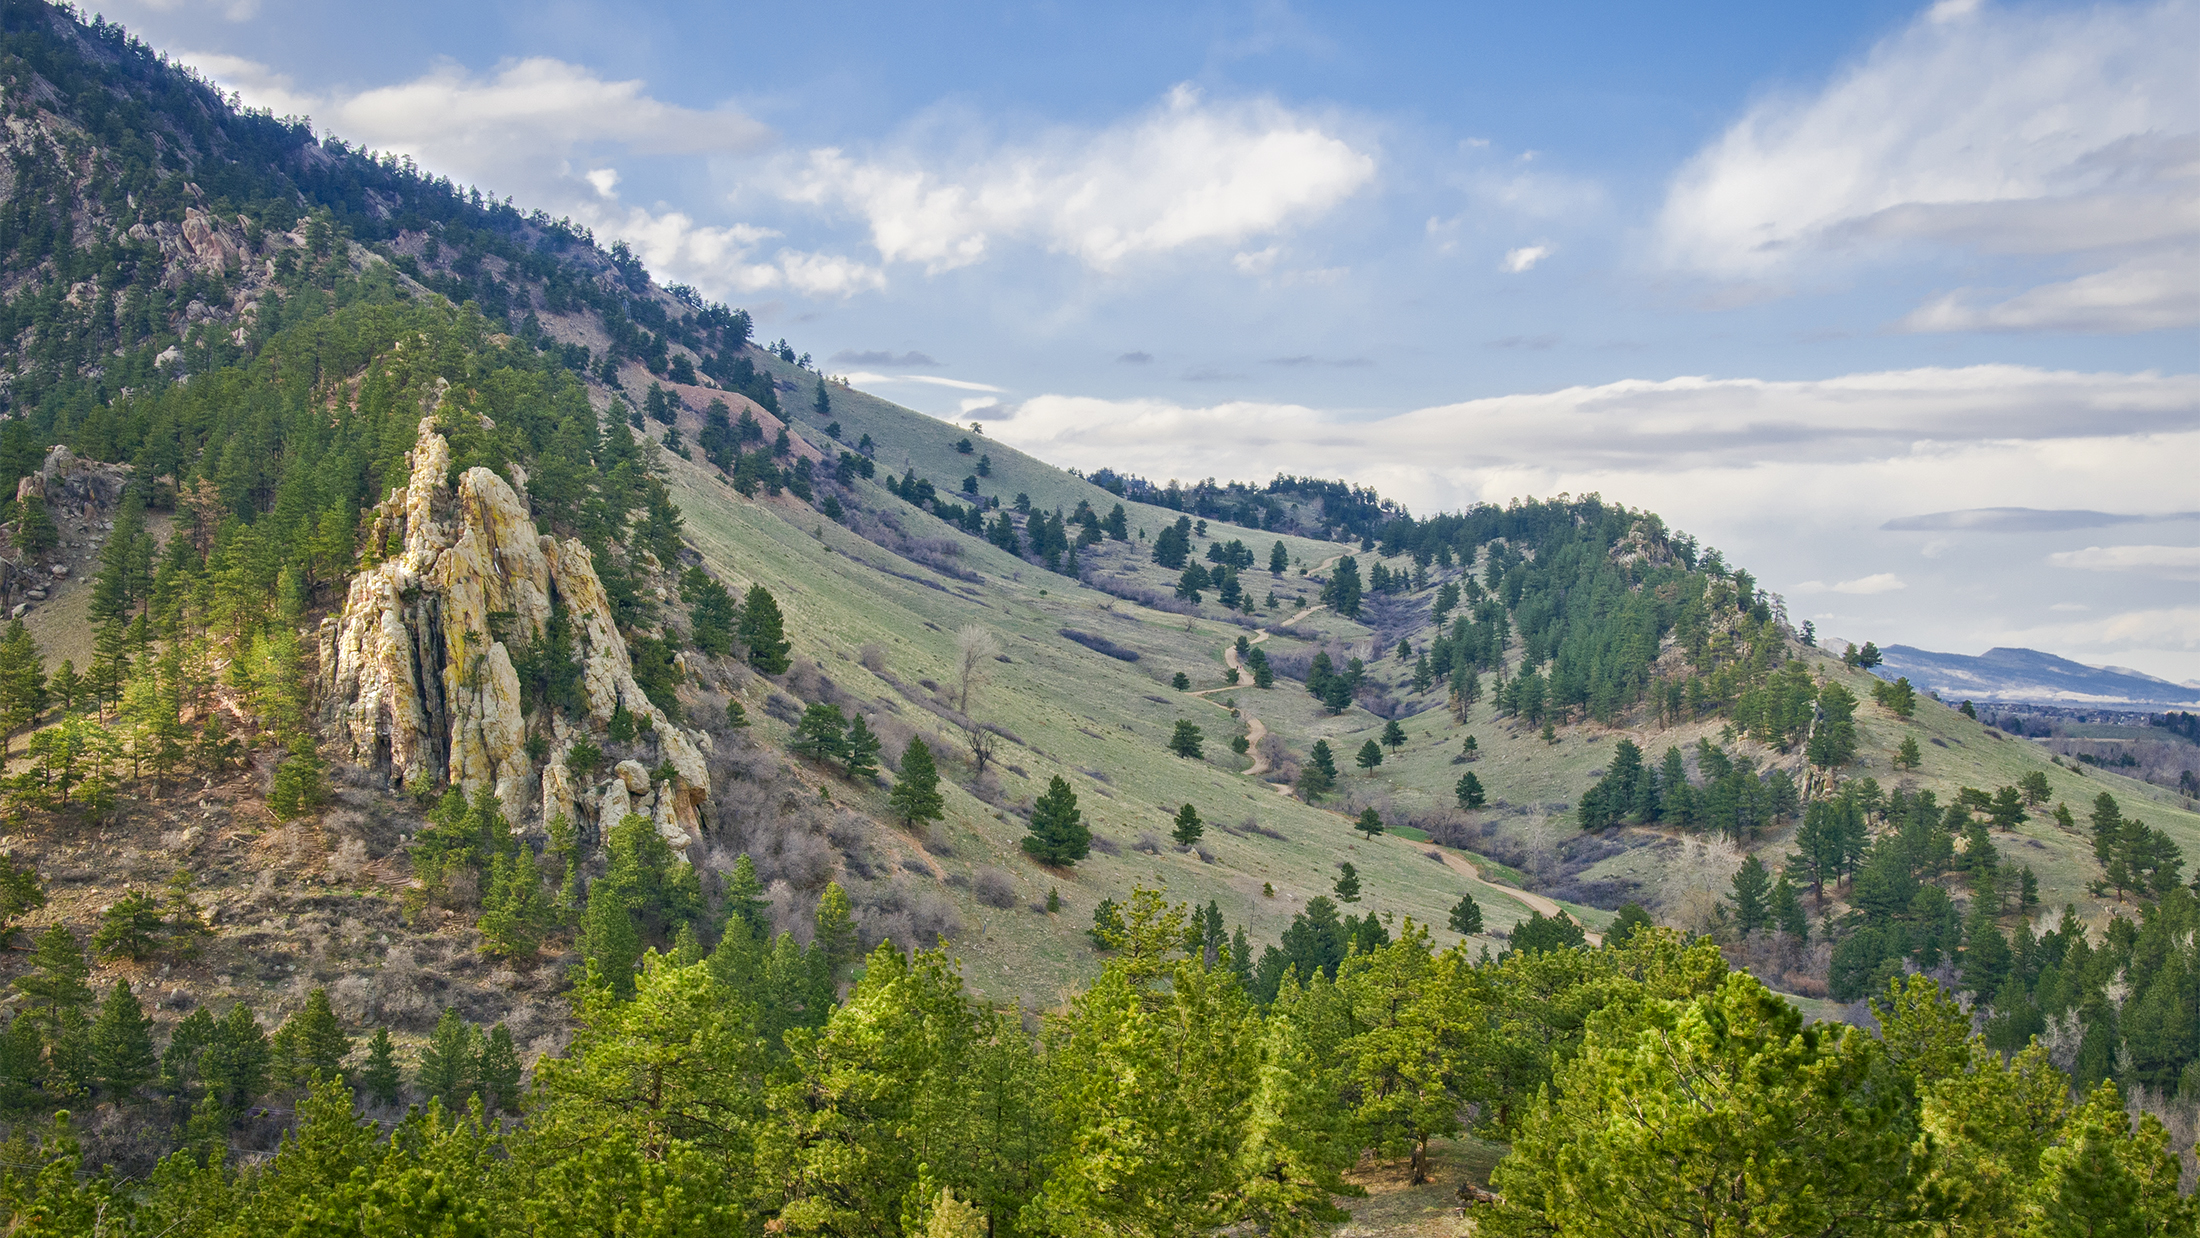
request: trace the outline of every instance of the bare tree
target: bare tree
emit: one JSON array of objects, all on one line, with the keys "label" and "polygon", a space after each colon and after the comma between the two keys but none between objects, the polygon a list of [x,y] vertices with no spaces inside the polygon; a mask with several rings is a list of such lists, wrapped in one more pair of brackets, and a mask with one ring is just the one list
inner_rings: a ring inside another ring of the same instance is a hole
[{"label": "bare tree", "polygon": [[995,754],[998,737],[979,723],[966,717],[962,724],[965,741],[974,766],[973,778],[982,777],[988,764]]},{"label": "bare tree", "polygon": [[984,678],[990,664],[1001,652],[998,642],[990,630],[975,623],[959,628],[956,635],[958,655],[958,712],[968,716],[971,692]]}]

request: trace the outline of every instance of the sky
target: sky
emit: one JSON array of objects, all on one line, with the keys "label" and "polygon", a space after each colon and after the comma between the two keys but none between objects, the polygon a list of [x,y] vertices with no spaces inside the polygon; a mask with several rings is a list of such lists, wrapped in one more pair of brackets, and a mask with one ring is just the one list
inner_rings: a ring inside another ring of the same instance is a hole
[{"label": "sky", "polygon": [[2193,3],[1498,4],[1058,3],[810,5],[122,0],[103,12],[257,105],[630,243],[661,281],[694,284],[858,386],[1070,466],[1184,478],[1347,477],[1424,513],[1567,492],[1653,510],[1754,572],[1825,635],[1969,654],[2008,644],[2200,682],[2200,73],[2200,7]]}]

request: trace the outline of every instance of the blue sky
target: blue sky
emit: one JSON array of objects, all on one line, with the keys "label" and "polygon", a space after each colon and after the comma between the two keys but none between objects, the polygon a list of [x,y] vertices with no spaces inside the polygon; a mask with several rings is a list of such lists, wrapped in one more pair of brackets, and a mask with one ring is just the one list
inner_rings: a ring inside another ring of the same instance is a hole
[{"label": "blue sky", "polygon": [[[1425,511],[1527,493],[1588,492],[1657,510],[1747,564],[1827,633],[1967,652],[2016,643],[2183,680],[2200,679],[2200,336],[2200,15],[2191,4],[1497,5],[456,5],[131,1],[105,11],[260,104],[631,241],[656,273],[731,302],[856,384],[1067,463],[1169,476],[1349,475]],[[2016,520],[1975,513],[2011,506],[2067,513]]]}]

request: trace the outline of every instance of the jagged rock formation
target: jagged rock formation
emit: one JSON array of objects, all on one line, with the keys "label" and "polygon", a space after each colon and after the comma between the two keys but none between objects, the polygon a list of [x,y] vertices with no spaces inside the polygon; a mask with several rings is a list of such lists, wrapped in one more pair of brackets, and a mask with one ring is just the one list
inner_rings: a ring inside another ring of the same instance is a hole
[{"label": "jagged rock formation", "polygon": [[[537,533],[520,492],[488,468],[472,467],[450,485],[451,449],[430,418],[422,420],[410,461],[410,483],[374,509],[370,547],[402,542],[402,552],[364,569],[351,582],[342,612],[323,621],[320,633],[323,713],[349,758],[383,772],[397,785],[455,783],[470,793],[491,786],[513,820],[544,821],[560,813],[607,828],[631,810],[650,815],[677,850],[697,838],[709,780],[699,741],[677,727],[641,691],[587,547]],[[526,747],[530,725],[522,713],[520,684],[504,634],[523,641],[547,629],[554,602],[562,603],[571,626],[586,720],[537,715],[532,728],[551,742],[546,764],[538,768]],[[598,787],[576,788],[564,761],[574,740],[605,725],[620,704],[638,718],[649,718],[672,777],[652,787],[650,771],[630,760]]]}]

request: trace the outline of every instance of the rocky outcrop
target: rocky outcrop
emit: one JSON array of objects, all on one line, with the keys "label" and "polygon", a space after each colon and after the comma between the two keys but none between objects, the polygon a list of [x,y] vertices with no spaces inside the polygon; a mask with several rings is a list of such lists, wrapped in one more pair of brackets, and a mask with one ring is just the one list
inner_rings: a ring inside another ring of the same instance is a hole
[{"label": "rocky outcrop", "polygon": [[[325,718],[350,758],[384,773],[395,783],[454,783],[469,791],[491,786],[514,820],[545,821],[561,812],[581,821],[592,804],[606,829],[628,810],[655,812],[669,841],[682,848],[698,838],[709,775],[695,739],[677,727],[642,693],[588,549],[576,540],[559,541],[536,530],[520,492],[488,468],[469,468],[451,484],[451,450],[430,419],[421,422],[407,486],[375,509],[369,546],[402,545],[402,551],[353,577],[342,612],[323,621],[320,636]],[[562,603],[570,623],[585,705],[582,717],[535,718],[533,730],[551,742],[547,764],[540,767],[526,751],[530,720],[521,713],[521,687],[507,640],[528,641],[548,627],[554,603]],[[609,787],[576,789],[561,761],[575,738],[601,730],[621,704],[637,718],[649,718],[671,777],[655,788],[639,762],[622,762]]]},{"label": "rocky outcrop", "polygon": [[110,509],[117,504],[132,472],[132,466],[125,464],[108,464],[80,459],[64,444],[49,448],[38,472],[20,478],[15,497],[18,502],[32,496],[40,497],[55,516],[84,514]]}]

